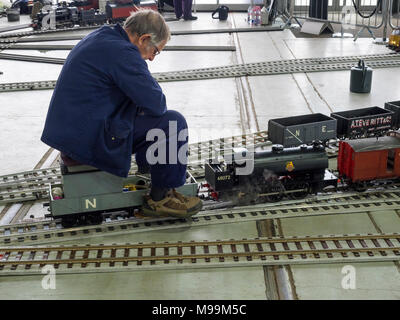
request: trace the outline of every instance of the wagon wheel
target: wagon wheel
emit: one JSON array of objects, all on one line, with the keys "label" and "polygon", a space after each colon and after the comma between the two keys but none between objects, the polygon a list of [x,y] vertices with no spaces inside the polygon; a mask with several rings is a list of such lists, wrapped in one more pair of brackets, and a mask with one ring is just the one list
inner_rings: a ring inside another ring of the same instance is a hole
[{"label": "wagon wheel", "polygon": [[366,191],[368,187],[366,182],[364,181],[361,181],[357,182],[353,184],[353,188],[358,192],[364,192]]},{"label": "wagon wheel", "polygon": [[94,225],[101,224],[103,220],[103,217],[101,213],[91,213],[86,216],[86,223],[92,225]]},{"label": "wagon wheel", "polygon": [[299,182],[295,183],[290,186],[290,190],[300,190],[302,191],[293,192],[289,193],[289,197],[292,199],[296,200],[305,198],[310,192],[310,187],[308,183],[304,182]]},{"label": "wagon wheel", "polygon": [[69,216],[63,217],[61,221],[61,226],[62,224],[63,228],[70,228],[76,225],[78,221],[77,217],[75,215],[71,215]]}]

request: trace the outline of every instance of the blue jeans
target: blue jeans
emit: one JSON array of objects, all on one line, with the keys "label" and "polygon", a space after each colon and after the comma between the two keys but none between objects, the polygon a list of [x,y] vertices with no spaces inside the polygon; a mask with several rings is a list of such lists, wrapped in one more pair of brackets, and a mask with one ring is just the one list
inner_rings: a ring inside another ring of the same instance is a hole
[{"label": "blue jeans", "polygon": [[[169,109],[163,116],[159,117],[150,116],[139,112],[135,120],[133,141],[133,150],[138,166],[144,168],[149,167],[151,175],[152,185],[159,188],[176,188],[181,186],[185,183],[186,177],[186,167],[187,153],[185,148],[188,148],[188,136],[184,134],[179,136],[180,132],[188,128],[185,118],[178,112]],[[146,154],[149,147],[155,143],[155,141],[146,141],[146,135],[150,129],[160,129],[165,135],[165,139],[161,137],[160,141],[156,140],[166,151],[166,163],[161,163],[149,164]],[[177,128],[177,130],[169,130],[172,123],[172,129]],[[170,151],[175,153],[170,158]],[[180,149],[180,158],[177,155]],[[176,161],[169,161],[174,158]],[[170,143],[172,149],[170,150]]]}]

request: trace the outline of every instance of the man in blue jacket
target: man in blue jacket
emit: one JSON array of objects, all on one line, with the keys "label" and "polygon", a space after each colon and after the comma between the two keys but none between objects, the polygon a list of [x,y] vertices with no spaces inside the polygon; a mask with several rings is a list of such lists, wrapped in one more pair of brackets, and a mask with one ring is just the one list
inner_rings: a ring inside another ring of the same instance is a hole
[{"label": "man in blue jacket", "polygon": [[161,130],[165,135],[156,142],[167,151],[166,159],[170,159],[170,152],[187,150],[187,123],[180,113],[167,109],[165,96],[161,88],[149,71],[145,60],[152,60],[162,51],[170,37],[170,31],[163,18],[158,12],[151,10],[139,10],[131,15],[122,27],[118,24],[114,26],[104,26],[88,35],[74,47],[66,60],[57,82],[50,104],[41,140],[50,146],[60,151],[65,165],[86,164],[118,176],[127,177],[130,168],[131,156],[135,152],[138,167],[150,170],[152,182],[151,194],[145,198],[143,209],[145,214],[160,216],[174,216],[183,217],[193,215],[201,209],[202,205],[200,198],[183,196],[173,189],[185,184],[187,154],[180,154],[178,161],[160,162],[149,161],[149,149],[155,142],[145,139],[150,130]]}]

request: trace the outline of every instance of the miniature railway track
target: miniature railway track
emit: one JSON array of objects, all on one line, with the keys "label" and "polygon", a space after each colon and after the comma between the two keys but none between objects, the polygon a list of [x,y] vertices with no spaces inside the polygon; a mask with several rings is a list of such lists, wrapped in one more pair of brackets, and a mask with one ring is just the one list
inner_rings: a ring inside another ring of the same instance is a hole
[{"label": "miniature railway track", "polygon": [[0,84],[0,92],[5,92],[22,91],[39,90],[43,90],[54,89],[56,84],[56,80],[53,81],[51,80],[47,81],[40,81],[28,82],[10,83],[6,83]]},{"label": "miniature railway track", "polygon": [[[13,206],[11,202],[7,203],[5,207],[0,211],[0,219],[2,223],[11,223],[9,224],[15,223],[23,219],[35,202],[34,200],[40,197],[35,195],[32,199],[34,201],[24,201],[24,203],[20,205]],[[48,150],[39,161],[34,168],[34,170],[41,168],[47,162],[51,159],[51,165],[53,165],[57,162],[58,154],[53,148],[49,148]],[[14,196],[14,193],[11,191],[10,197]],[[22,193],[22,197],[27,195]],[[18,193],[17,196],[21,196],[21,194]],[[12,212],[15,215],[11,216]],[[6,214],[8,216],[5,218]],[[52,156],[57,155],[54,157]]]},{"label": "miniature railway track", "polygon": [[394,261],[400,260],[400,234],[369,234],[293,237],[284,238],[280,237],[228,240],[151,243],[73,246],[15,247],[0,248],[0,275],[14,275],[41,274],[41,268],[47,265],[51,265],[57,270],[57,274],[68,273],[111,272],[115,271],[144,270],[221,267],[277,265],[310,264],[349,262]]},{"label": "miniature railway track", "polygon": [[[59,167],[53,167],[17,173],[0,176],[0,205],[29,201],[48,198],[48,183],[57,183],[61,181],[61,173]],[[195,143],[189,145],[189,154],[187,170],[195,178],[204,175],[204,162],[209,159],[217,155],[226,156],[232,154],[232,147],[244,146],[251,148],[263,147],[271,144],[267,138],[267,131],[261,131],[255,133],[235,136]],[[134,174],[137,169],[136,163],[133,160],[130,174]]]},{"label": "miniature railway track", "polygon": [[[158,73],[153,73],[153,77],[159,82],[201,80],[249,76],[270,75],[292,73],[334,71],[349,70],[360,58],[364,59],[370,67],[377,68],[396,67],[400,66],[400,54],[381,54],[339,57],[300,59],[294,59],[244,64],[232,65],[220,67],[187,70],[183,71]],[[54,89],[56,81],[36,81],[34,82],[10,83],[0,84],[0,92],[35,90]],[[65,59],[9,54],[0,53],[0,59],[11,59],[35,62],[46,62],[58,64],[63,64]]]},{"label": "miniature railway track", "polygon": [[[30,28],[31,26],[30,22],[29,24],[14,25],[6,27],[4,27],[0,28],[0,33],[12,31],[21,29]],[[5,35],[0,35],[0,37],[4,36]]]},{"label": "miniature railway track", "polygon": [[80,27],[64,29],[48,30],[27,31],[12,33],[4,34],[0,34],[0,39],[2,38],[3,39],[17,37],[22,37],[36,35],[47,34],[51,34],[65,32],[78,31],[89,30],[99,28],[99,26],[87,26],[85,27]]},{"label": "miniature railway track", "polygon": [[[252,32],[278,31],[282,31],[283,29],[279,27],[269,26],[268,27],[246,28],[230,28],[220,29],[198,30],[191,30],[171,31],[171,35],[178,35],[201,34],[221,33]],[[85,27],[81,27],[67,28],[52,30],[45,30],[29,31],[13,33],[4,34],[0,34],[0,39],[4,39],[16,37],[22,37],[35,35],[50,34],[64,32],[81,31],[100,28],[102,26],[87,26]],[[169,19],[169,21],[176,21],[176,19]],[[28,25],[24,27],[29,27]]]},{"label": "miniature railway track", "polygon": [[29,42],[27,43],[36,42],[59,41],[78,40],[79,40],[83,39],[84,35],[68,35],[66,36],[52,36],[48,37],[44,36],[29,38],[0,38],[0,44],[17,43],[24,43]]},{"label": "miniature railway track", "polygon": [[236,223],[269,219],[341,214],[349,214],[367,212],[387,211],[400,209],[400,192],[392,191],[372,192],[360,194],[325,195],[311,198],[307,200],[287,201],[279,203],[268,203],[231,209],[204,211],[187,219],[162,218],[158,219],[129,218],[118,216],[107,218],[103,224],[62,229],[60,221],[56,220],[47,220],[29,223],[22,223],[11,225],[0,226],[0,245],[10,246],[22,244],[31,245],[60,242],[98,237],[111,236],[122,234],[136,233],[179,228],[185,228],[219,224]]},{"label": "miniature railway track", "polygon": [[63,65],[66,59],[60,58],[45,57],[35,56],[26,55],[12,54],[0,53],[0,59],[11,60],[21,61],[32,62],[45,63],[54,64],[58,64]]}]

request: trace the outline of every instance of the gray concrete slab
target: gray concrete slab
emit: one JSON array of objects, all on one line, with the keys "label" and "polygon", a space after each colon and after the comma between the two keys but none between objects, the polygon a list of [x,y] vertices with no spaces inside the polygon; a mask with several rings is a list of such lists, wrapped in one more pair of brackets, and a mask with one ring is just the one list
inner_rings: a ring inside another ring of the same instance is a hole
[{"label": "gray concrete slab", "polygon": [[392,233],[399,232],[400,228],[400,222],[399,215],[400,213],[396,210],[398,212],[384,212],[384,214],[378,213],[371,213],[371,216],[375,224],[375,228],[379,231],[379,230],[383,232],[390,233]]},{"label": "gray concrete slab", "polygon": [[[236,85],[234,79],[214,79],[216,80],[198,81],[166,82],[160,84],[165,92],[167,99],[167,103],[170,109],[178,110],[186,116],[189,128],[189,136],[190,142],[202,141],[214,138],[241,134],[241,122],[239,106],[237,102],[238,96]],[[214,91],[216,87],[223,88],[223,93],[218,94]]]},{"label": "gray concrete slab", "polygon": [[13,299],[22,299],[26,300],[43,299],[56,300],[66,299],[70,300],[83,299],[108,299],[112,300],[117,299],[173,300],[177,299],[184,300],[203,300],[214,299],[241,300],[245,299],[256,300],[265,300],[265,286],[263,280],[263,273],[257,268],[235,268],[229,269],[180,270],[140,272],[130,272],[103,274],[88,274],[60,275],[56,276],[56,289],[44,290],[41,285],[44,276],[28,276],[0,278],[0,299],[4,300]]},{"label": "gray concrete slab", "polygon": [[[0,121],[1,132],[0,147],[2,151],[0,153],[0,175],[16,172],[31,170],[37,164],[49,147],[40,142],[40,138],[44,123],[50,97],[51,97],[52,91],[38,91],[25,94],[21,92],[9,93],[0,95]],[[3,78],[9,78],[6,73]]]},{"label": "gray concrete slab", "polygon": [[318,265],[306,266],[297,266],[293,269],[296,289],[299,299],[306,300],[396,300],[400,300],[400,291],[399,286],[400,278],[398,270],[389,264],[383,263],[357,263],[349,266],[354,267],[355,273],[355,289],[343,289],[342,284],[347,272],[343,267],[350,265],[341,264]]},{"label": "gray concrete slab", "polygon": [[400,76],[397,68],[391,69],[377,69],[373,70],[373,77],[371,89],[371,93],[367,94],[350,93],[350,71],[342,71],[326,73],[309,73],[308,75],[310,80],[313,85],[328,104],[335,112],[359,108],[375,106],[383,107],[385,102],[392,101],[396,101],[400,100],[400,94],[398,90],[398,84],[400,80]]},{"label": "gray concrete slab", "polygon": [[345,38],[344,39],[338,38],[319,38],[307,39],[301,38],[303,39],[286,39],[284,40],[292,53],[296,58],[319,57],[351,56],[352,55],[362,55],[392,52],[383,45],[378,45],[373,43],[372,39],[366,38],[361,38],[354,42],[353,39]]}]

